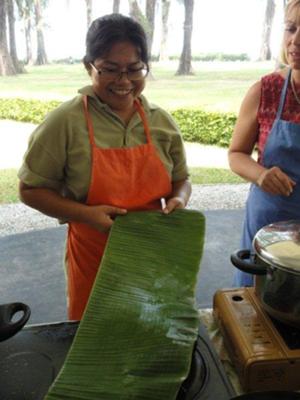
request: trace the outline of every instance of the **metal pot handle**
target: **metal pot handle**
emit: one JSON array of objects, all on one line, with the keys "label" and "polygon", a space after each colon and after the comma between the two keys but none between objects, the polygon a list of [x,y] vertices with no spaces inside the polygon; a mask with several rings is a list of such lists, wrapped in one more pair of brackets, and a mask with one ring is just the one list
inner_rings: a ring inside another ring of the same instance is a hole
[{"label": "metal pot handle", "polygon": [[242,249],[240,250],[236,250],[236,251],[232,253],[230,258],[233,265],[242,271],[248,273],[258,275],[264,275],[267,273],[267,269],[266,265],[257,263],[257,258],[256,254],[252,253],[251,253],[249,249]]},{"label": "metal pot handle", "polygon": [[[15,334],[25,325],[29,318],[31,313],[30,307],[27,305],[22,303],[16,302],[17,303],[12,303],[0,305],[0,342],[5,340],[9,338]],[[19,312],[23,312],[23,315],[15,322],[12,321],[13,316]]]}]

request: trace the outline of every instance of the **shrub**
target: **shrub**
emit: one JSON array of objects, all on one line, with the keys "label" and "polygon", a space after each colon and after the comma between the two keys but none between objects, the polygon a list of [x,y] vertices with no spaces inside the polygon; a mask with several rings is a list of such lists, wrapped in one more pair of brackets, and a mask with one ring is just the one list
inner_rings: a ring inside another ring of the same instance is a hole
[{"label": "shrub", "polygon": [[[192,61],[200,61],[204,62],[217,61],[249,61],[249,57],[247,53],[234,54],[220,53],[202,53],[198,54],[194,54],[192,57]],[[176,55],[172,55],[168,58],[171,60],[179,60],[180,56]],[[154,56],[152,60],[155,60]]]},{"label": "shrub", "polygon": [[236,115],[232,113],[223,113],[207,112],[199,110],[188,110],[181,109],[171,112],[171,113],[181,130],[184,140],[190,142],[196,142],[204,144],[218,145],[226,148],[229,145],[236,120]]},{"label": "shrub", "polygon": [[44,119],[45,115],[58,106],[61,103],[57,101],[49,101],[45,102],[38,100],[16,99],[0,99],[0,119],[9,119],[24,122],[29,122],[38,124]]},{"label": "shrub", "polygon": [[[227,147],[229,144],[236,119],[235,113],[225,113],[207,112],[200,110],[191,110],[179,109],[171,112],[171,113],[181,130],[184,140],[190,142],[196,142],[204,144],[210,144]],[[59,105],[60,101],[47,101],[19,99],[0,99],[0,119],[9,119],[24,122],[29,122],[37,124],[41,123],[44,118],[48,113]]]}]

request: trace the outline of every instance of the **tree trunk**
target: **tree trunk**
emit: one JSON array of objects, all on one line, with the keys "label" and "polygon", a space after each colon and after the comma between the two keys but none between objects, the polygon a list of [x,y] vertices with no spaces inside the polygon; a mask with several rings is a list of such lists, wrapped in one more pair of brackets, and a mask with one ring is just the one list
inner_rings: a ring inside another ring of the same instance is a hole
[{"label": "tree trunk", "polygon": [[193,73],[191,62],[192,55],[191,52],[191,43],[193,23],[193,16],[194,0],[184,0],[185,13],[184,30],[184,34],[183,47],[179,63],[179,66],[176,75],[192,75]]},{"label": "tree trunk", "polygon": [[270,38],[271,34],[273,21],[275,12],[275,1],[273,0],[267,0],[264,23],[263,27],[262,42],[259,59],[260,60],[262,61],[271,60]]},{"label": "tree trunk", "polygon": [[92,22],[92,0],[85,0],[86,2],[86,7],[87,23],[87,29],[89,28]]},{"label": "tree trunk", "polygon": [[17,4],[19,15],[23,22],[24,26],[25,35],[26,53],[26,57],[25,64],[33,65],[32,42],[32,35],[31,37],[32,29],[32,16],[34,12],[33,9],[33,0],[15,0],[16,5]]},{"label": "tree trunk", "polygon": [[17,73],[21,73],[25,72],[24,68],[20,62],[19,61],[17,55],[16,45],[15,34],[15,23],[14,8],[14,4],[13,0],[7,0],[7,12],[8,16],[9,38],[9,45],[11,58],[15,69]]},{"label": "tree trunk", "polygon": [[146,21],[145,17],[139,6],[138,2],[135,0],[128,0],[129,6],[129,11],[130,17],[134,19],[142,25],[144,29],[146,29],[145,25]]},{"label": "tree trunk", "polygon": [[114,0],[113,3],[113,13],[119,13],[120,7],[120,0]]},{"label": "tree trunk", "polygon": [[[147,44],[148,48],[149,58],[151,58],[151,48],[149,48],[150,41],[149,37],[149,33],[151,29],[150,26],[149,22],[146,17],[143,13],[139,6],[138,2],[135,0],[128,0],[129,4],[129,11],[130,17],[134,19],[139,23],[141,24],[145,31],[147,39]],[[148,79],[152,78],[151,77],[151,71],[148,76]],[[151,40],[151,46],[152,44],[152,38]],[[152,36],[153,38],[153,34],[152,32]],[[155,3],[156,0],[154,0]]]},{"label": "tree trunk", "polygon": [[35,62],[35,65],[43,65],[48,63],[47,57],[45,49],[44,38],[42,26],[42,14],[40,0],[34,0],[35,12],[36,31],[37,33],[37,58]]},{"label": "tree trunk", "polygon": [[25,32],[26,50],[26,64],[31,65],[33,65],[33,60],[32,43],[32,39],[31,35],[32,29],[31,19],[32,18],[28,17],[25,22]]},{"label": "tree trunk", "polygon": [[0,3],[0,76],[12,75],[16,75],[16,71],[9,53],[6,33],[7,27],[6,21],[7,15],[7,7],[6,0],[1,0]]},{"label": "tree trunk", "polygon": [[162,29],[160,47],[160,51],[159,60],[162,61],[167,61],[168,59],[167,48],[168,28],[168,22],[170,6],[170,0],[162,0]]},{"label": "tree trunk", "polygon": [[[128,0],[129,6],[129,14],[131,18],[132,18],[142,25],[142,26],[145,31],[147,37],[148,38],[149,26],[149,24],[138,3],[136,0]],[[150,50],[148,47],[148,51],[150,55]],[[147,44],[148,46],[148,40],[147,38]]]},{"label": "tree trunk", "polygon": [[152,50],[153,38],[155,22],[155,12],[156,0],[147,0],[146,3],[146,16],[148,23],[147,41],[149,54],[152,54]]}]

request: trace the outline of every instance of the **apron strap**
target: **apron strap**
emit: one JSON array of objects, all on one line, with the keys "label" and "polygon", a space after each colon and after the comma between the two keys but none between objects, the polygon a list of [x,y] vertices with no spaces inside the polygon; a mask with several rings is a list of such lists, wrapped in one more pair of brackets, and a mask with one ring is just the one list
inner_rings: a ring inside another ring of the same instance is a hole
[{"label": "apron strap", "polygon": [[144,130],[146,135],[147,141],[149,144],[152,143],[149,126],[148,123],[143,107],[140,101],[141,100],[136,100],[135,99],[134,104],[138,112],[143,123]]},{"label": "apron strap", "polygon": [[84,111],[86,122],[87,123],[88,131],[90,142],[92,146],[95,146],[94,131],[92,121],[90,115],[88,111],[88,100],[87,95],[83,95],[83,99]]},{"label": "apron strap", "polygon": [[287,89],[289,83],[291,78],[291,69],[290,67],[287,75],[288,76],[286,76],[283,88],[281,92],[281,95],[279,104],[276,116],[276,119],[280,119],[283,109],[285,101]]},{"label": "apron strap", "polygon": [[[83,101],[85,118],[87,123],[88,131],[89,136],[91,145],[95,147],[94,131],[92,121],[90,115],[88,111],[88,100],[87,95],[83,95]],[[139,100],[134,100],[134,104],[138,112],[143,123],[143,125],[147,140],[147,143],[152,143],[149,126],[147,120],[144,110]]]}]

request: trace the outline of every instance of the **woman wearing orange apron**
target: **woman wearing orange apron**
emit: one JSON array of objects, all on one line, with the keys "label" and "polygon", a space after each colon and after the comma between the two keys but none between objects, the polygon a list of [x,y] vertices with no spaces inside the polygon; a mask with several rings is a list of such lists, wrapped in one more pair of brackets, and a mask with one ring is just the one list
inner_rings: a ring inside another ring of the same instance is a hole
[{"label": "woman wearing orange apron", "polygon": [[[160,208],[160,198],[169,196],[171,192],[171,182],[166,170],[158,156],[152,143],[149,128],[141,106],[138,101],[134,102],[143,121],[147,143],[131,148],[114,148],[106,149],[98,148],[95,143],[92,123],[88,111],[87,97],[84,97],[85,114],[87,119],[92,152],[92,176],[86,205],[108,204],[129,210]],[[89,296],[104,250],[108,234],[99,232],[89,225],[76,222],[70,222],[68,236],[68,278],[69,312],[70,319],[80,319]]]},{"label": "woman wearing orange apron", "polygon": [[[84,88],[78,98],[64,104],[50,115],[33,135],[22,167],[19,173],[21,199],[28,205],[48,215],[67,221],[69,225],[66,256],[68,288],[68,313],[70,319],[81,320],[104,250],[109,230],[116,215],[122,215],[130,210],[161,209],[161,198],[166,198],[165,213],[185,206],[190,196],[191,188],[188,178],[183,148],[174,124],[165,112],[155,110],[148,106],[146,111],[144,106],[145,100],[141,95],[149,69],[145,34],[139,23],[117,13],[94,20],[87,34],[87,52],[83,62],[92,80],[92,90]],[[87,174],[89,178],[85,190],[80,187]],[[84,193],[83,197],[77,194],[80,190]]]}]

